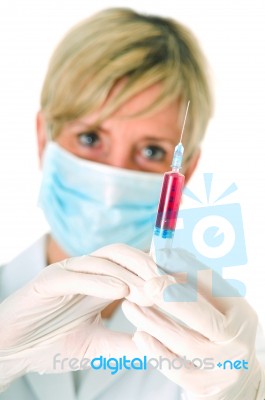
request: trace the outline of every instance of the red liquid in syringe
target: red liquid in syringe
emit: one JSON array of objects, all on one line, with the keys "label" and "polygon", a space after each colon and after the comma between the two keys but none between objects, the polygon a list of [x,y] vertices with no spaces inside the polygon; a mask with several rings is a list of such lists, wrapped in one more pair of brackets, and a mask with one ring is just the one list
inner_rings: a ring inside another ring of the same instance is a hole
[{"label": "red liquid in syringe", "polygon": [[185,179],[184,175],[174,170],[169,172],[165,173],[162,187],[155,226],[155,234],[164,237],[164,238],[173,236],[176,227],[178,213],[181,199],[182,191],[184,185]]}]

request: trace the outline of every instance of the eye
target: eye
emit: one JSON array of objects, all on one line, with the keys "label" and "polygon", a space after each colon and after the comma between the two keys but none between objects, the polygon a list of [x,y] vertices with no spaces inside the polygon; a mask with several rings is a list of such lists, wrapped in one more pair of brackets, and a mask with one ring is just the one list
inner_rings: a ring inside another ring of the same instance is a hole
[{"label": "eye", "polygon": [[166,152],[162,147],[154,145],[151,145],[144,147],[141,152],[144,157],[149,160],[156,161],[162,161],[165,159],[166,153]]},{"label": "eye", "polygon": [[99,134],[95,131],[90,131],[92,132],[82,133],[78,135],[78,139],[81,144],[85,146],[91,147],[95,147],[99,145],[100,141],[100,139]]}]

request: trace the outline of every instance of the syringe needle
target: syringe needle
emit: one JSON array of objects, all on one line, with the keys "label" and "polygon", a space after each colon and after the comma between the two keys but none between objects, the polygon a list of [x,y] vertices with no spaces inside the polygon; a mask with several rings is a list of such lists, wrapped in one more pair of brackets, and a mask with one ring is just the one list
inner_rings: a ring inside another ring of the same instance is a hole
[{"label": "syringe needle", "polygon": [[186,120],[188,112],[190,101],[190,99],[187,104],[185,115],[183,124],[181,133],[180,142],[181,144],[182,140],[182,139],[184,131]]},{"label": "syringe needle", "polygon": [[182,144],[182,139],[184,131],[185,125],[189,107],[190,102],[189,100],[186,109],[184,120],[183,124],[182,129],[180,140],[178,144],[175,148],[172,162],[171,166],[173,171],[180,171],[182,165],[182,161],[184,152],[184,147]]}]

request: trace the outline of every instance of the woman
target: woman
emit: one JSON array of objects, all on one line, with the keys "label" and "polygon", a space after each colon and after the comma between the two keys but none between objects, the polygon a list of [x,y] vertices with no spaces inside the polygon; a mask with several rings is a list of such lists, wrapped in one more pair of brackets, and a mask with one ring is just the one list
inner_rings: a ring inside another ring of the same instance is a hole
[{"label": "woman", "polygon": [[[163,290],[175,281],[173,277],[157,275],[156,266],[149,256],[139,250],[149,251],[155,214],[163,173],[169,169],[175,146],[179,139],[186,105],[190,99],[190,107],[184,139],[185,152],[183,171],[187,182],[195,169],[200,153],[199,147],[212,111],[212,104],[205,59],[195,38],[186,28],[172,20],[139,14],[127,9],[110,9],[101,12],[73,28],[58,46],[51,60],[41,95],[41,109],[37,116],[38,147],[43,173],[39,202],[51,227],[51,233],[1,270],[2,291],[1,318],[6,327],[0,338],[2,359],[1,382],[3,392],[0,398],[52,399],[62,395],[65,399],[154,398],[180,399],[190,393],[201,398],[222,399],[236,399],[235,393],[244,393],[237,398],[257,399],[263,389],[262,373],[253,349],[256,325],[256,315],[243,300],[223,304],[211,299],[210,288],[206,283],[204,289],[208,302],[186,303],[184,309],[178,302],[163,303]],[[124,370],[114,376],[107,371],[98,374],[86,371],[70,372],[82,368],[80,360],[84,358],[135,356],[141,353],[172,358],[184,353],[172,344],[179,341],[188,351],[199,342],[208,356],[232,352],[248,357],[252,361],[251,380],[240,374],[210,375],[201,370],[160,368],[162,374],[155,370],[141,371]],[[232,335],[219,324],[216,332],[211,328],[222,314],[236,315],[240,310],[248,317],[248,325],[241,336],[235,334],[243,324],[230,322]],[[133,335],[122,314],[118,303],[126,297],[124,312],[137,328],[145,332]],[[180,265],[183,258],[173,251],[167,261]],[[58,373],[54,375],[31,375],[30,371]],[[219,346],[229,338],[233,347]],[[172,321],[178,316],[187,328]],[[118,245],[101,248],[113,243],[123,243],[133,247]],[[152,305],[157,305],[167,313],[167,317]],[[14,279],[23,268],[22,279]],[[101,322],[101,316],[108,321],[104,327]],[[80,258],[66,258],[91,254]],[[163,328],[156,337],[159,326]]]}]

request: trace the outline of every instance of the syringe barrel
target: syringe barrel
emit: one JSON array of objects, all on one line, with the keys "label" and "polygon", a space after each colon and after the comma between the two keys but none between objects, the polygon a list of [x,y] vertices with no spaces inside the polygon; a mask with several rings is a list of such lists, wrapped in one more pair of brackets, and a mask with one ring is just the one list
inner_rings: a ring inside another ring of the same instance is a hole
[{"label": "syringe barrel", "polygon": [[175,171],[170,171],[165,173],[161,191],[160,198],[155,226],[154,234],[165,238],[173,236],[176,226],[178,213],[181,199],[182,191],[184,185],[185,179],[184,175],[179,172]]}]

